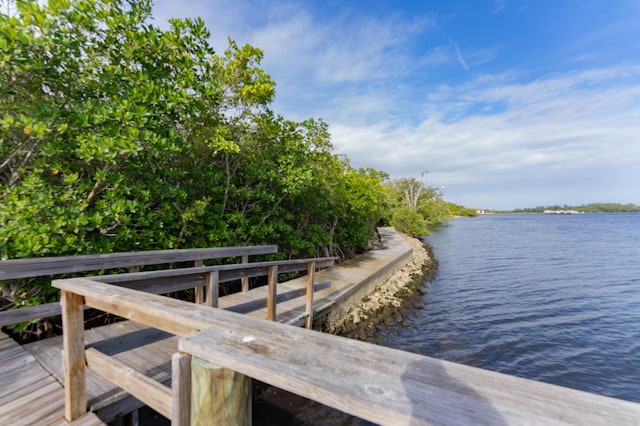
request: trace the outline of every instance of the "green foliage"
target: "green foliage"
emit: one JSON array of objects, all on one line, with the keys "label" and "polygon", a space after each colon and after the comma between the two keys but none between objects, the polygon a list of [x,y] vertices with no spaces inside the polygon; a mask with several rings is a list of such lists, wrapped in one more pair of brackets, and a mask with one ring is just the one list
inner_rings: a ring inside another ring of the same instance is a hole
[{"label": "green foliage", "polygon": [[467,208],[463,206],[457,205],[453,203],[448,203],[449,210],[454,217],[458,216],[461,217],[474,217],[478,215],[477,211],[474,209]]},{"label": "green foliage", "polygon": [[428,228],[453,219],[460,212],[470,215],[470,211],[466,211],[463,207],[444,201],[441,193],[437,188],[426,187],[422,181],[414,178],[402,178],[385,185],[386,197],[388,204],[388,216],[381,216],[400,231],[413,235],[428,235]]},{"label": "green foliage", "polygon": [[[0,188],[0,259],[154,249],[277,243],[283,256],[350,254],[365,250],[372,228],[386,210],[385,174],[374,170],[355,170],[346,159],[333,154],[327,125],[319,119],[295,122],[273,114],[267,107],[275,95],[275,83],[260,67],[263,53],[253,46],[239,46],[230,39],[228,48],[218,56],[208,42],[209,33],[201,19],[173,19],[164,31],[150,24],[151,2],[147,0],[101,0],[49,1],[46,5],[34,0],[17,1],[15,14],[0,14]],[[12,291],[15,305],[31,297],[42,300],[44,293],[23,286],[24,291]]]},{"label": "green foliage", "polygon": [[420,213],[404,205],[398,207],[393,210],[391,221],[392,226],[401,232],[414,236],[423,236],[431,234],[428,229],[428,223]]}]

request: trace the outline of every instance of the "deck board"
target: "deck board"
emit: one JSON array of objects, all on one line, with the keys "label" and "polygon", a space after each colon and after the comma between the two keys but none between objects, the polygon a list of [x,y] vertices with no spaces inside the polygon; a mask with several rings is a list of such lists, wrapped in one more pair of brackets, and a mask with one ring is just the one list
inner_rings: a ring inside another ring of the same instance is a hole
[{"label": "deck board", "polygon": [[[21,347],[6,335],[0,333],[0,424],[24,424],[27,417],[30,424],[59,425],[67,424],[63,418],[64,406],[62,352],[62,336],[31,343]],[[158,330],[128,321],[85,330],[85,345],[117,358],[121,361],[157,380],[169,385],[171,377],[171,357],[177,350],[177,338]],[[100,419],[107,422],[143,406],[141,402],[88,369],[86,377],[88,404],[93,413],[73,423],[92,425],[101,424]],[[304,293],[305,284],[297,285],[278,283],[277,320],[297,324],[304,321],[306,297]],[[238,311],[259,318],[266,318],[267,286],[219,297],[219,308]],[[316,278],[323,284],[316,284],[315,292],[322,295],[334,293],[336,289],[330,282],[333,278]],[[313,306],[323,306],[327,303],[319,300]],[[43,398],[47,398],[46,409],[42,407]]]},{"label": "deck board", "polygon": [[[0,334],[0,371],[2,382],[9,385],[0,387],[0,424],[10,424],[18,420],[24,424],[66,424],[63,419],[64,406],[62,347],[62,336],[46,339],[28,344],[22,347],[5,334]],[[171,355],[177,351],[177,338],[167,333],[129,321],[117,323],[85,330],[85,344],[115,358],[157,380],[170,386],[171,374]],[[143,406],[141,402],[88,369],[87,374],[87,395],[89,408],[108,423],[118,416]],[[252,289],[248,292],[229,295],[220,298],[220,307],[224,309],[236,309],[255,317],[266,318],[267,286]],[[278,287],[278,321],[297,323],[304,321],[306,296],[300,292],[299,288],[280,283]],[[328,283],[318,285],[317,290],[327,291]],[[91,424],[99,419],[82,419]]]},{"label": "deck board", "polygon": [[[69,425],[64,419],[64,390],[61,384],[43,368],[29,352],[4,333],[0,333],[0,376],[3,384],[0,388],[0,424],[4,425],[23,424],[34,424],[48,426]],[[106,424],[91,412],[77,423],[89,426]]]}]

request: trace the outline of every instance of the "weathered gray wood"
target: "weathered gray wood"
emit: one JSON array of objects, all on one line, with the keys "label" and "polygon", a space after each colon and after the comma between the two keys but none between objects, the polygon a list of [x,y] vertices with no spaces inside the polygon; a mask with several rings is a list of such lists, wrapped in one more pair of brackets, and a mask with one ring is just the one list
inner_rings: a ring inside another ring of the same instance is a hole
[{"label": "weathered gray wood", "polygon": [[[177,338],[165,332],[151,328],[130,321],[126,321],[85,330],[85,345],[111,356],[123,363],[162,383],[169,384],[171,379],[171,357],[177,350]],[[86,375],[88,406],[95,412],[106,422],[110,422],[122,415],[144,406],[144,404],[88,368]],[[23,346],[57,379],[63,381],[62,358],[62,336],[39,341]],[[1,381],[5,384],[5,376]]]},{"label": "weathered gray wood", "polygon": [[[204,286],[199,286],[195,287],[195,303],[198,304],[203,304],[205,301],[205,290]],[[203,265],[203,260],[195,260],[193,266],[197,268],[198,267],[202,267]]]},{"label": "weathered gray wood", "polygon": [[[250,297],[242,297],[245,293],[238,293],[224,297],[225,303],[221,307],[226,310],[239,313],[247,314],[267,307],[267,299],[266,292],[263,298],[258,293],[259,289],[252,289]],[[278,305],[296,298],[303,296],[307,294],[307,288],[296,288],[296,289],[278,292],[276,299]],[[314,284],[314,291],[330,288],[331,283],[328,281],[322,283]]]},{"label": "weathered gray wood", "polygon": [[[325,268],[333,265],[335,258],[319,258],[317,259],[296,259],[284,261],[256,262],[249,265],[236,264],[194,268],[187,268],[109,275],[92,277],[92,280],[117,284],[130,288],[155,294],[165,294],[193,288],[198,289],[207,284],[207,278],[212,271],[218,271],[219,283],[224,283],[250,277],[264,276],[268,274],[268,266],[277,265],[281,273],[304,271],[309,261],[314,260],[317,268]],[[8,311],[0,312],[0,327],[36,319],[60,315],[61,311],[59,303],[51,303],[37,306]]]},{"label": "weathered gray wood", "polygon": [[172,356],[172,409],[171,422],[172,426],[191,426],[191,361],[192,357],[188,354],[182,353],[177,353]]},{"label": "weathered gray wood", "polygon": [[191,416],[191,424],[204,426],[213,425],[235,425],[242,426],[251,424],[251,379],[234,371],[219,366],[213,363],[192,357],[191,368],[192,375],[191,380],[192,387]]},{"label": "weathered gray wood", "polygon": [[314,281],[316,265],[314,261],[308,264],[307,275],[306,300],[306,312],[307,317],[305,325],[306,329],[312,329],[313,323],[313,310],[314,288]]},{"label": "weathered gray wood", "polygon": [[85,353],[88,367],[113,383],[114,383],[126,391],[133,394],[139,399],[153,409],[167,418],[171,418],[172,406],[172,398],[171,389],[148,377],[142,373],[112,357],[105,355],[93,348],[88,348]]},{"label": "weathered gray wood", "polygon": [[[122,253],[18,259],[0,261],[0,280],[45,276],[66,273],[73,273],[126,267],[131,274],[139,273],[140,265],[145,265],[192,261],[196,267],[202,267],[204,259],[215,259],[240,256],[243,262],[248,261],[248,255],[272,254],[277,252],[277,245],[261,246],[192,249],[162,250]],[[199,283],[205,279],[203,274],[188,278],[179,278],[166,282],[168,280],[135,282],[132,278],[126,286],[158,294],[164,294],[196,287],[196,297],[199,297]],[[0,313],[0,327],[27,321],[61,315],[59,302],[14,310]]]},{"label": "weathered gray wood", "polygon": [[15,259],[0,261],[0,280],[53,275],[64,273],[71,273],[137,266],[181,262],[205,259],[214,259],[253,255],[273,254],[277,252],[277,246],[273,245],[261,246],[233,247],[165,250],[85,255],[19,259]]},{"label": "weathered gray wood", "polygon": [[268,270],[268,284],[267,307],[267,320],[275,321],[276,317],[277,294],[278,274],[278,266],[270,266]]},{"label": "weathered gray wood", "polygon": [[45,318],[53,316],[61,315],[62,311],[59,302],[46,304],[1,312],[0,313],[0,327],[8,325],[15,324],[41,318]]},{"label": "weathered gray wood", "polygon": [[80,279],[54,281],[56,287],[69,291],[78,291],[87,301],[100,300],[107,306],[121,305],[118,310],[153,326],[180,331],[183,336],[190,334],[183,324],[189,324],[190,329],[203,331],[180,340],[179,349],[194,356],[374,422],[384,424],[556,424],[622,425],[635,424],[640,417],[640,404],[591,394],[462,365],[304,329],[291,327],[205,306]]},{"label": "weathered gray wood", "polygon": [[62,314],[63,322],[64,378],[65,400],[65,420],[70,421],[78,419],[86,413],[87,403],[85,376],[84,333],[83,296],[69,292],[63,290],[61,296]]},{"label": "weathered gray wood", "polygon": [[312,334],[307,330],[295,328],[284,329],[277,323],[264,323],[259,329],[244,327],[213,327],[195,335],[180,339],[180,349],[246,375],[379,424],[545,424],[633,425],[640,419],[640,405],[487,371],[328,335]]},{"label": "weathered gray wood", "polygon": [[208,306],[215,307],[217,308],[219,303],[219,286],[220,282],[219,271],[212,271],[207,274],[206,279],[206,285],[205,287],[207,295],[206,296],[206,302]]},{"label": "weathered gray wood", "polygon": [[[185,278],[185,283],[203,286],[204,274],[214,271],[219,271],[221,283],[237,280],[246,277],[267,276],[269,266],[278,266],[279,272],[283,273],[305,271],[309,262],[315,262],[317,270],[333,266],[336,258],[329,257],[327,258],[313,258],[260,262],[253,262],[249,264],[234,264],[210,266],[195,268],[187,268],[173,269],[124,274],[115,274],[91,277],[92,280],[114,284],[131,283],[129,288],[133,288],[139,282],[141,286],[145,283],[161,283],[163,278],[170,278],[170,282],[177,277],[190,277],[194,281],[189,281]],[[140,286],[135,289],[145,291]]]},{"label": "weathered gray wood", "polygon": [[[249,278],[245,277],[244,276],[241,280],[241,288],[242,292],[246,292],[249,291]],[[249,262],[249,257],[245,255],[241,257],[241,264],[245,264]]]}]

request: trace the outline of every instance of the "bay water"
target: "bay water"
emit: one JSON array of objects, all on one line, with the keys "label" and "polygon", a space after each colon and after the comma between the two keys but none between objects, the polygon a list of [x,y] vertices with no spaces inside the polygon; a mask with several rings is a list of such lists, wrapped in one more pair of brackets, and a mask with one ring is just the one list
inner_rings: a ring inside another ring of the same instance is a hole
[{"label": "bay water", "polygon": [[[456,219],[435,229],[431,236],[421,238],[431,246],[439,264],[435,278],[427,283],[421,299],[424,308],[405,318],[405,326],[384,327],[375,337],[380,344],[437,358],[640,403],[640,213],[614,214],[553,215],[549,214],[500,214]],[[254,423],[268,426],[284,424],[299,425],[367,426],[371,423],[288,393],[283,394],[272,389],[277,404],[254,404]]]},{"label": "bay water", "polygon": [[439,264],[437,273],[422,299],[425,309],[406,319],[411,328],[397,326],[383,331],[387,346],[500,372],[636,402],[640,402],[640,213],[556,215],[550,214],[484,215],[473,218],[459,218],[441,226],[423,240],[432,247]]}]

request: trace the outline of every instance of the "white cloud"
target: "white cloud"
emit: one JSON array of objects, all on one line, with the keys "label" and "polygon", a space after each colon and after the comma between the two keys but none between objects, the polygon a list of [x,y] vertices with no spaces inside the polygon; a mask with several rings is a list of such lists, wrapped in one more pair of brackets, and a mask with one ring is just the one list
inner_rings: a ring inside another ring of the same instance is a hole
[{"label": "white cloud", "polygon": [[[331,16],[320,15],[305,2],[233,1],[177,1],[159,0],[154,9],[157,23],[171,16],[202,16],[212,33],[215,49],[224,50],[227,35],[241,43],[251,43],[265,51],[264,67],[278,83],[275,111],[293,119],[322,116],[329,122],[337,152],[348,155],[354,166],[372,167],[389,172],[395,178],[419,175],[422,170],[430,170],[426,181],[435,186],[445,186],[448,199],[471,206],[495,208],[520,207],[542,204],[601,201],[640,202],[640,113],[640,67],[611,66],[532,77],[524,66],[478,76],[480,65],[491,64],[504,48],[500,44],[463,50],[438,27],[438,17],[397,15],[379,17],[356,14],[346,6]],[[452,78],[431,79],[432,75],[450,72],[464,74],[463,80]],[[493,10],[497,13],[505,9],[506,0],[495,0]],[[573,52],[568,59],[581,57],[579,52]]]},{"label": "white cloud", "polygon": [[[431,96],[425,109],[429,114],[418,125],[395,128],[383,119],[375,126],[362,127],[342,122],[331,126],[338,149],[348,155],[355,165],[374,167],[387,171],[394,177],[417,176],[421,170],[430,170],[429,180],[432,185],[456,189],[459,202],[482,205],[498,203],[497,198],[514,200],[524,193],[537,194],[538,200],[531,200],[525,205],[564,202],[579,191],[592,198],[581,202],[604,200],[616,196],[611,188],[617,188],[628,197],[625,202],[640,200],[640,191],[635,183],[640,181],[640,111],[640,87],[636,84],[640,71],[635,68],[609,68],[555,75],[542,79],[519,83],[508,77],[483,78],[457,88],[443,87]],[[498,104],[497,112],[485,114],[476,109],[477,103]],[[541,188],[554,187],[554,196]],[[483,194],[485,204],[478,199],[479,192]]]}]

